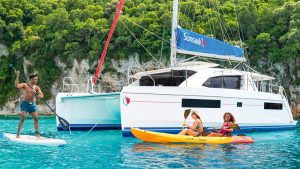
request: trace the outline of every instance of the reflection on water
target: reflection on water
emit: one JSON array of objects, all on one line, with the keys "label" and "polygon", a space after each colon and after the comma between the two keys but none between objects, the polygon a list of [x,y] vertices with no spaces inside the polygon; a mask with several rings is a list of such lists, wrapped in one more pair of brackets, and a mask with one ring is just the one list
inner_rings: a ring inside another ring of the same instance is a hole
[{"label": "reflection on water", "polygon": [[[68,144],[63,147],[51,147],[31,146],[19,144],[14,144],[4,139],[0,139],[0,168],[31,168],[38,166],[41,168],[299,168],[300,164],[300,129],[285,131],[250,133],[248,135],[256,140],[254,144],[236,144],[220,145],[198,144],[164,144],[143,142],[133,137],[125,138],[121,136],[121,131],[94,131],[89,133],[85,132],[57,132],[55,126],[55,118],[51,119],[47,119],[39,118],[41,136],[64,139]],[[19,119],[7,120],[0,120],[0,133],[7,132],[15,133]],[[25,121],[22,134],[28,134],[32,135],[34,132],[32,119]]]},{"label": "reflection on water", "polygon": [[[237,149],[248,149],[250,145],[246,144],[227,144],[223,145],[213,144],[200,144],[180,143],[158,143],[142,142],[138,142],[140,143],[135,143],[132,150],[134,152],[156,151],[168,151],[174,149],[174,151],[183,152],[188,151],[192,151],[205,152],[219,150],[226,152],[224,153],[229,153]],[[189,153],[186,154],[189,155]]]},{"label": "reflection on water", "polygon": [[[200,144],[187,144],[183,143],[171,144],[154,143],[144,142],[138,142],[134,144],[133,143],[131,151],[133,152],[131,158],[136,157],[138,158],[134,158],[134,162],[141,161],[141,156],[148,161],[153,162],[149,165],[152,167],[156,167],[156,164],[160,164],[160,167],[182,168],[191,167],[201,167],[219,165],[229,165],[237,163],[241,163],[236,159],[240,159],[241,155],[245,155],[248,153],[240,153],[242,152],[246,152],[254,145],[243,144],[245,145],[237,144],[220,145]],[[238,164],[242,166],[244,165]]]}]

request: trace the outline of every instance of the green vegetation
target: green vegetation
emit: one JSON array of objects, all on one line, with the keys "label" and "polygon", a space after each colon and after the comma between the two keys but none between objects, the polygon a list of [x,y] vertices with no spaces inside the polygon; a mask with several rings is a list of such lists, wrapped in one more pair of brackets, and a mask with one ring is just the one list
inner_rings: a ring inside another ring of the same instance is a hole
[{"label": "green vegetation", "polygon": [[[9,56],[0,56],[0,86],[1,90],[0,99],[0,106],[4,104],[10,97],[14,97],[17,93],[12,84],[15,76],[8,68],[9,63],[14,64],[18,69],[23,70],[23,61],[31,63],[28,69],[29,73],[38,72],[41,80],[39,84],[44,91],[47,99],[51,96],[50,90],[53,82],[58,79],[63,71],[57,65],[58,60],[66,64],[68,68],[72,67],[72,59],[88,59],[93,67],[95,62],[101,53],[119,0],[0,0],[0,42],[9,48]],[[267,63],[285,62],[289,59],[299,57],[300,45],[300,3],[295,0],[279,0],[275,1],[259,0],[234,0],[230,1],[222,0],[180,0],[180,8],[179,23],[181,27],[224,40],[234,44],[239,44],[240,37],[239,32],[251,64],[260,68],[256,61],[261,60]],[[166,40],[170,39],[172,0],[126,0],[121,19],[141,42],[151,53],[155,58],[169,57],[169,44],[160,40],[147,31],[140,28],[129,21],[131,20]],[[107,70],[102,71],[107,72],[113,71],[109,63],[111,58],[118,59],[125,59],[134,52],[138,53],[143,61],[153,59],[130,33],[123,24],[119,22],[116,29],[107,53],[107,58],[105,63]],[[237,23],[237,13],[240,24]]]}]

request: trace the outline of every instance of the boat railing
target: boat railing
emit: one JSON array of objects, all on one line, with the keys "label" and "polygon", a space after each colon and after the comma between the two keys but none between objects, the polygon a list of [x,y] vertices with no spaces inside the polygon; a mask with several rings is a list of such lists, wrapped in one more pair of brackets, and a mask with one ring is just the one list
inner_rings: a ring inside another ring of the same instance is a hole
[{"label": "boat railing", "polygon": [[[155,81],[153,77],[147,72],[148,71],[138,66],[129,66],[127,72],[127,82],[129,86],[132,81],[130,83],[131,78],[132,80],[132,75],[133,74],[137,72],[133,72],[133,69],[137,69],[143,72],[145,72],[146,75],[150,77],[153,82],[153,86],[155,86]],[[131,71],[133,73],[131,75]],[[148,68],[150,68],[149,66]]]},{"label": "boat railing", "polygon": [[79,87],[77,83],[70,77],[64,77],[63,79],[63,83],[62,92],[67,92],[65,91],[73,93],[74,92],[74,88],[78,90],[75,92],[79,92]]},{"label": "boat railing", "polygon": [[286,92],[285,91],[283,87],[283,86],[278,85],[270,83],[272,82],[270,81],[271,82],[258,81],[256,83],[255,81],[257,88],[257,90],[260,92],[265,92],[269,93],[280,94],[285,97],[287,98]]},{"label": "boat railing", "polygon": [[[104,93],[111,92],[116,92],[120,90],[122,85],[118,86],[117,85],[113,85],[112,86],[113,82],[100,80],[100,79],[101,78],[97,79],[97,84],[93,84],[93,78],[92,76],[87,79],[85,78],[80,80],[84,83],[78,83],[70,77],[64,77],[63,79],[63,83],[61,92],[76,93],[88,93],[92,94],[97,93],[101,93],[106,92]],[[122,83],[125,84],[125,82]]]},{"label": "boat railing", "polygon": [[93,77],[91,77],[88,84],[92,89],[91,91],[87,87],[87,92],[90,92],[92,91],[94,94],[94,90],[98,92],[99,93],[104,92],[102,91],[100,90],[104,88],[107,90],[105,92],[116,92],[120,90],[123,85],[117,86],[119,85],[111,85],[114,83],[110,81],[106,81],[100,80],[101,78],[96,79],[96,80],[98,83],[98,85],[94,85],[92,81]]}]

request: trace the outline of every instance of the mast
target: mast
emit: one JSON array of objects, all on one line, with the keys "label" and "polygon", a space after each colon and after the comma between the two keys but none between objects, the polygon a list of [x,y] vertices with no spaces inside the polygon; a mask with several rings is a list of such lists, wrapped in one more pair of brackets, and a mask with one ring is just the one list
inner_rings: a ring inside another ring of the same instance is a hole
[{"label": "mast", "polygon": [[171,50],[171,54],[170,59],[171,63],[171,67],[175,67],[177,65],[176,52],[177,54],[176,48],[177,50],[176,39],[176,29],[178,26],[178,0],[173,0],[173,14],[172,21],[171,38],[171,47],[170,45]]}]

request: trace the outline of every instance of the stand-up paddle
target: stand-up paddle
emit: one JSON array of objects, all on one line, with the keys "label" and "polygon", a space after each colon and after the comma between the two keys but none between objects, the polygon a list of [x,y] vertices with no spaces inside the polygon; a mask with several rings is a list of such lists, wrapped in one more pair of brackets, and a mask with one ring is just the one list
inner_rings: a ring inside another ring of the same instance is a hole
[{"label": "stand-up paddle", "polygon": [[[68,130],[69,129],[69,125],[68,121],[56,114],[56,113],[50,106],[43,98],[38,98],[40,99],[44,102],[57,117],[61,125],[64,130]],[[19,75],[23,81],[25,81],[28,86],[36,93],[34,94],[38,94],[34,89],[27,81],[23,76]],[[12,64],[10,64],[9,67],[12,68],[15,72],[16,70]]]},{"label": "stand-up paddle", "polygon": [[191,109],[186,109],[184,113],[184,119],[185,119],[183,124],[182,131],[184,128],[184,124],[185,126],[186,120],[187,118],[190,113]]}]

